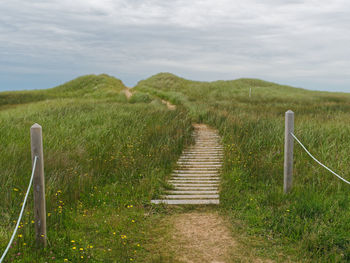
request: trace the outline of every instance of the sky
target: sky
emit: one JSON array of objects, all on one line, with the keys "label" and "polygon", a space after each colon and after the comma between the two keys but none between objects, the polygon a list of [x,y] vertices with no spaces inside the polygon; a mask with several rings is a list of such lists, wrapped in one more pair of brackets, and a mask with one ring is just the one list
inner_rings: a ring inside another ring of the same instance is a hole
[{"label": "sky", "polygon": [[15,0],[9,1],[3,0],[0,4],[0,91],[9,90],[38,89],[50,88],[82,75],[106,73],[120,79],[128,86],[133,87],[138,81],[160,72],[170,72],[188,79],[207,81],[243,78],[256,78],[308,89],[350,92],[350,1],[346,0],[177,0]]}]

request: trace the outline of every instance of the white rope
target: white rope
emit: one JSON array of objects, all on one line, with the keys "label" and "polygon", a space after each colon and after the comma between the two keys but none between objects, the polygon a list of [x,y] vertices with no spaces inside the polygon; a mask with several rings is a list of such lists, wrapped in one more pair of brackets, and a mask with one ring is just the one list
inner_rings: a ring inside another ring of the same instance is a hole
[{"label": "white rope", "polygon": [[27,199],[28,195],[29,194],[33,179],[37,161],[38,157],[39,156],[35,156],[34,161],[32,172],[28,188],[25,196],[24,201],[22,205],[21,211],[18,219],[17,222],[15,229],[9,242],[0,260],[0,263],[3,261],[13,241],[15,236],[23,214]]},{"label": "white rope", "polygon": [[294,138],[301,146],[307,153],[311,158],[323,167],[332,173],[336,176],[341,180],[348,184],[350,184],[350,182],[343,178],[326,166],[317,160],[306,148],[298,139],[292,132],[291,134]]}]

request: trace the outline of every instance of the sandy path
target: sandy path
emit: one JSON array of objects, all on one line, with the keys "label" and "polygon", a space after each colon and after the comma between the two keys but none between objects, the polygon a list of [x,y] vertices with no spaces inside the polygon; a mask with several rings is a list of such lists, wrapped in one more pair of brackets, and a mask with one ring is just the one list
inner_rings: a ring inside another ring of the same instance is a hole
[{"label": "sandy path", "polygon": [[124,89],[124,92],[127,99],[130,99],[131,98],[133,94],[129,88],[125,88],[127,89]]},{"label": "sandy path", "polygon": [[165,100],[161,100],[162,103],[166,105],[169,110],[175,110],[176,109],[176,105],[173,104],[168,101]]},{"label": "sandy path", "polygon": [[236,244],[235,240],[233,239],[229,230],[219,215],[214,213],[204,213],[192,212],[190,213],[181,214],[174,217],[174,229],[172,237],[174,245],[174,249],[176,249],[176,259],[181,262],[196,263],[210,262],[213,263],[229,262],[230,252],[235,248]]},{"label": "sandy path", "polygon": [[[159,240],[154,240],[153,246],[156,247],[163,262],[170,263],[229,263],[233,262],[256,263],[273,263],[273,260],[260,258],[256,256],[256,250],[248,244],[243,244],[236,239],[230,228],[230,223],[221,216],[218,212],[211,210],[196,209],[190,212],[178,213],[165,217],[159,225],[162,229],[168,229],[166,234]],[[280,262],[291,262],[289,261],[282,261]]]}]

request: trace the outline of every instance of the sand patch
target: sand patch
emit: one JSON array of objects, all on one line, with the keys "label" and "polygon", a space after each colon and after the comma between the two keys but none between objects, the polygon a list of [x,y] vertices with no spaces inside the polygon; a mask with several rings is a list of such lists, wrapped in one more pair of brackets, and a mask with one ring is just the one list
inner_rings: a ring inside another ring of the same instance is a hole
[{"label": "sand patch", "polygon": [[176,251],[175,256],[179,261],[189,263],[205,262],[218,263],[230,262],[229,259],[230,252],[235,248],[236,243],[222,218],[217,213],[209,213],[191,212],[174,216],[174,221],[173,219],[174,227],[172,237],[175,242],[172,243]]},{"label": "sand patch", "polygon": [[168,101],[165,100],[161,100],[162,103],[166,105],[169,110],[175,110],[176,109],[176,105],[173,104]]},{"label": "sand patch", "polygon": [[130,99],[131,98],[133,94],[130,90],[131,89],[127,88],[125,90],[124,88],[124,93],[127,99]]}]

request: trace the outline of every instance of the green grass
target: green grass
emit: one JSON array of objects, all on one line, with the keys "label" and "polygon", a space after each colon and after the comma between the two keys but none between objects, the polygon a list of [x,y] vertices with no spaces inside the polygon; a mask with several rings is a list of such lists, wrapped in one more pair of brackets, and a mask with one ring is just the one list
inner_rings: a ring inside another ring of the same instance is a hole
[{"label": "green grass", "polygon": [[[295,112],[295,134],[320,160],[346,178],[350,179],[348,171],[350,140],[350,94],[309,91],[253,79],[241,79],[233,81],[199,82],[186,80],[167,73],[161,73],[138,83],[136,90],[153,94],[185,107],[194,121],[207,123],[219,129],[225,149],[225,160],[222,178],[222,189],[220,195],[222,212],[230,215],[233,222],[238,219],[247,224],[247,232],[255,236],[262,236],[284,246],[284,253],[288,253],[297,260],[315,262],[350,262],[350,186],[345,184],[314,162],[299,146],[295,145],[293,191],[288,195],[283,195],[283,168],[284,112],[290,109]],[[249,98],[249,88],[253,97]]]},{"label": "green grass", "polygon": [[29,129],[33,123],[40,123],[43,128],[48,236],[48,247],[44,250],[35,248],[32,210],[33,202],[31,194],[28,201],[28,205],[14,244],[4,262],[62,262],[67,259],[71,262],[121,262],[140,261],[147,252],[143,247],[153,220],[152,213],[153,207],[149,205],[150,198],[159,196],[164,179],[170,172],[184,145],[190,143],[191,122],[184,110],[169,111],[164,105],[145,99],[146,95],[130,103],[121,92],[124,87],[119,80],[105,75],[82,77],[55,88],[41,91],[0,93],[4,107],[0,110],[0,139],[1,151],[0,198],[1,202],[0,213],[2,219],[0,225],[0,249],[2,253],[12,233],[29,180],[31,168]]},{"label": "green grass", "polygon": [[[102,73],[101,75],[88,75],[77,78],[64,84],[51,89],[43,90],[22,91],[8,92],[0,92],[0,109],[8,106],[22,104],[46,100],[50,100],[60,98],[82,98],[80,97],[89,98],[107,98],[111,97],[115,99],[119,96],[118,95],[125,87],[123,83],[120,80]],[[125,100],[125,97],[119,97],[119,99]]]},{"label": "green grass", "polygon": [[[31,196],[15,242],[5,262],[63,262],[65,258],[72,262],[167,262],[151,243],[167,234],[165,229],[157,229],[156,224],[169,213],[174,211],[148,204],[151,198],[156,198],[167,185],[165,182],[184,146],[191,143],[191,122],[204,122],[218,129],[223,139],[225,158],[222,180],[220,213],[230,218],[233,228],[244,226],[239,231],[259,240],[257,256],[271,258],[280,263],[282,255],[294,261],[313,262],[350,262],[350,188],[311,160],[299,146],[295,145],[293,191],[288,195],[283,195],[283,158],[284,114],[289,108],[295,112],[295,133],[315,156],[348,179],[347,167],[350,159],[348,152],[350,145],[350,94],[308,91],[254,79],[241,79],[233,81],[199,82],[186,80],[167,73],[162,73],[140,82],[135,88],[137,92],[128,101],[122,92],[125,87],[120,80],[106,75],[84,76],[52,89],[44,90],[0,93],[0,161],[1,165],[0,180],[0,252],[5,248],[14,227],[28,182],[31,169],[29,131],[31,125],[36,122],[43,126],[48,229],[48,247],[44,250],[36,249],[32,221],[33,200]],[[178,105],[175,111],[168,110],[157,97]],[[252,88],[252,97],[247,96]]]}]

